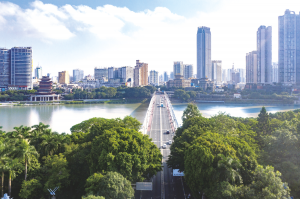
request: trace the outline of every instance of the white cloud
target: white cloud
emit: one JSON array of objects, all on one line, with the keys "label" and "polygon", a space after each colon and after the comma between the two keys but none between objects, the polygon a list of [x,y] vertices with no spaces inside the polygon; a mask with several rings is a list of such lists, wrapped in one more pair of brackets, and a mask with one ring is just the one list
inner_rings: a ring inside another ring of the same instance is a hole
[{"label": "white cloud", "polygon": [[[86,5],[77,6],[65,5],[60,7],[50,4],[45,4],[40,1],[34,1],[29,9],[23,9],[12,3],[0,3],[0,32],[8,30],[21,42],[29,37],[38,39],[35,44],[42,41],[38,46],[46,46],[49,50],[45,48],[35,49],[37,51],[50,52],[55,49],[58,55],[70,51],[79,56],[69,56],[63,57],[58,60],[44,60],[38,57],[34,58],[44,65],[53,67],[52,72],[64,69],[71,70],[76,67],[85,67],[91,74],[94,66],[112,66],[134,65],[136,59],[149,63],[149,70],[153,69],[161,72],[172,70],[173,61],[182,61],[193,64],[196,73],[196,34],[198,26],[207,26],[211,28],[212,40],[212,59],[223,60],[223,68],[229,68],[234,62],[236,67],[245,67],[245,59],[246,53],[256,49],[256,31],[260,25],[273,26],[273,61],[277,61],[278,16],[284,14],[285,9],[290,9],[299,12],[300,6],[297,0],[238,0],[224,0],[212,11],[195,13],[194,17],[186,17],[171,12],[168,8],[158,7],[153,10],[147,10],[140,12],[134,12],[125,7],[118,7],[111,5],[100,6],[94,9]],[[62,46],[60,49],[55,46]],[[44,41],[51,43],[50,45]]]}]

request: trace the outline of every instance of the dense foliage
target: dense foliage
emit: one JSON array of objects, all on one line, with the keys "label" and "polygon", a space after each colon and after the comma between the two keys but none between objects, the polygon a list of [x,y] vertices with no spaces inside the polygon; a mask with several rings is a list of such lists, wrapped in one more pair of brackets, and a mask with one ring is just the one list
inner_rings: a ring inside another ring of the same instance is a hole
[{"label": "dense foliage", "polygon": [[285,112],[280,112],[273,114],[269,114],[263,106],[258,118],[235,118],[221,113],[210,118],[204,118],[194,104],[189,104],[183,115],[183,125],[177,129],[168,162],[169,167],[177,168],[185,172],[185,178],[188,185],[195,198],[201,198],[203,194],[209,199],[214,198],[238,199],[267,198],[289,198],[291,194],[295,198],[300,198],[300,192],[299,188],[300,184],[300,147],[300,115],[298,110]]},{"label": "dense foliage", "polygon": [[123,119],[115,119],[93,118],[76,125],[71,128],[72,134],[59,134],[50,130],[48,125],[40,123],[31,127],[15,127],[13,132],[4,132],[0,130],[0,173],[3,177],[2,179],[3,191],[15,198],[28,198],[35,199],[48,198],[49,194],[48,189],[53,189],[59,187],[56,193],[58,197],[63,198],[110,198],[132,198],[134,194],[130,184],[150,178],[161,170],[161,161],[162,157],[160,152],[156,145],[152,143],[148,136],[140,134],[139,129],[141,124],[134,118],[128,116]]},{"label": "dense foliage", "polygon": [[104,86],[99,88],[93,89],[87,89],[83,90],[79,89],[73,89],[72,93],[69,94],[64,96],[64,99],[68,100],[77,99],[103,99],[124,98],[149,98],[153,94],[156,89],[156,88],[151,86],[139,87],[120,87],[116,88],[112,87],[104,87]]},{"label": "dense foliage", "polygon": [[8,91],[0,92],[0,101],[24,101],[29,99],[29,95],[34,93],[37,91],[35,90],[10,90]]}]

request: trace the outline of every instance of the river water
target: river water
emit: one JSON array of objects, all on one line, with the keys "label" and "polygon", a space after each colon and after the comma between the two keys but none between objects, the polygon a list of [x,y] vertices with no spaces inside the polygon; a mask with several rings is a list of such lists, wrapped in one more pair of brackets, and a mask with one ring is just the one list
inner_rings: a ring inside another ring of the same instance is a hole
[{"label": "river water", "polygon": [[[14,127],[22,125],[25,126],[31,126],[42,122],[46,124],[49,124],[53,131],[69,133],[72,126],[81,122],[82,121],[95,117],[112,118],[122,118],[128,115],[130,115],[136,118],[142,123],[144,119],[148,106],[148,104],[91,104],[79,105],[73,104],[75,105],[52,105],[30,106],[0,106],[0,126],[3,126],[3,130],[7,131],[11,131]],[[220,112],[225,112],[231,116],[242,117],[257,117],[262,106],[253,105],[211,104],[197,104],[198,107],[203,116],[210,117],[219,113]],[[300,108],[299,106],[279,106],[265,106],[268,112],[286,111]],[[182,114],[187,105],[188,104],[173,104],[175,114],[180,124]]]}]

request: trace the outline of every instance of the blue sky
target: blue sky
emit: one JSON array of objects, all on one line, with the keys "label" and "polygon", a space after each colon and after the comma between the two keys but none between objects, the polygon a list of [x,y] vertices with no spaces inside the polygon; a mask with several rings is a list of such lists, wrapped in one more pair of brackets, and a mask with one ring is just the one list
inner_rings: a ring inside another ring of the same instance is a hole
[{"label": "blue sky", "polygon": [[278,16],[283,15],[285,10],[289,9],[299,13],[300,9],[300,0],[205,0],[187,0],[183,1],[165,0],[141,1],[133,0],[129,1],[119,0],[104,1],[88,0],[75,0],[71,1],[61,0],[35,1],[17,0],[0,1],[0,46],[10,48],[14,46],[33,46],[33,66],[42,65],[44,74],[48,72],[57,77],[58,71],[67,70],[71,73],[73,69],[80,68],[84,69],[86,74],[93,74],[94,67],[125,66],[134,66],[137,59],[149,63],[149,70],[168,71],[172,71],[173,61],[182,61],[187,64],[193,64],[196,74],[196,34],[198,26],[206,26],[211,28],[212,48],[212,60],[222,60],[223,68],[230,68],[234,62],[236,68],[245,68],[245,57],[247,53],[256,49],[256,32],[260,25],[273,26],[273,61],[277,61],[278,49]]}]

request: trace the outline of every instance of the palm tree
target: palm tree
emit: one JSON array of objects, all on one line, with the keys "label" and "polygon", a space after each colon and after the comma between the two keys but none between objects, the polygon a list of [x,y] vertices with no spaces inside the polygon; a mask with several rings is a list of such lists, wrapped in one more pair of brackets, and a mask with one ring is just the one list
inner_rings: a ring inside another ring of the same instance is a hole
[{"label": "palm tree", "polygon": [[19,160],[18,159],[14,159],[10,158],[8,159],[7,160],[7,164],[6,164],[8,172],[9,172],[8,190],[8,194],[11,198],[11,183],[12,179],[16,177],[16,171],[15,173],[16,169],[20,166]]},{"label": "palm tree", "polygon": [[52,132],[51,129],[48,129],[48,131],[47,129],[42,137],[42,141],[40,144],[39,152],[44,156],[52,155],[56,153],[63,152],[64,145],[70,142],[65,134],[59,134],[56,132]]},{"label": "palm tree", "polygon": [[222,171],[220,172],[221,174],[223,179],[221,180],[230,181],[233,183],[237,180],[240,182],[242,182],[242,180],[241,176],[238,171],[241,166],[240,162],[236,159],[231,157],[227,157],[222,154],[218,154],[218,156],[220,159],[218,162],[218,168]]},{"label": "palm tree", "polygon": [[10,138],[24,139],[28,139],[30,137],[30,133],[31,127],[30,127],[25,126],[24,128],[22,124],[20,127],[14,127],[14,131],[6,133],[8,134],[6,135]]},{"label": "palm tree", "polygon": [[7,154],[5,152],[6,147],[4,143],[0,142],[0,169],[2,173],[1,178],[2,178],[1,185],[1,195],[3,198],[4,190],[3,192],[4,180],[4,172],[7,168],[6,167],[7,156],[6,156]]},{"label": "palm tree", "polygon": [[17,157],[22,160],[24,160],[25,164],[25,182],[27,178],[27,168],[28,164],[30,164],[32,158],[35,157],[37,158],[39,155],[34,146],[30,145],[27,140],[21,140],[17,148],[16,149],[16,157]]}]

